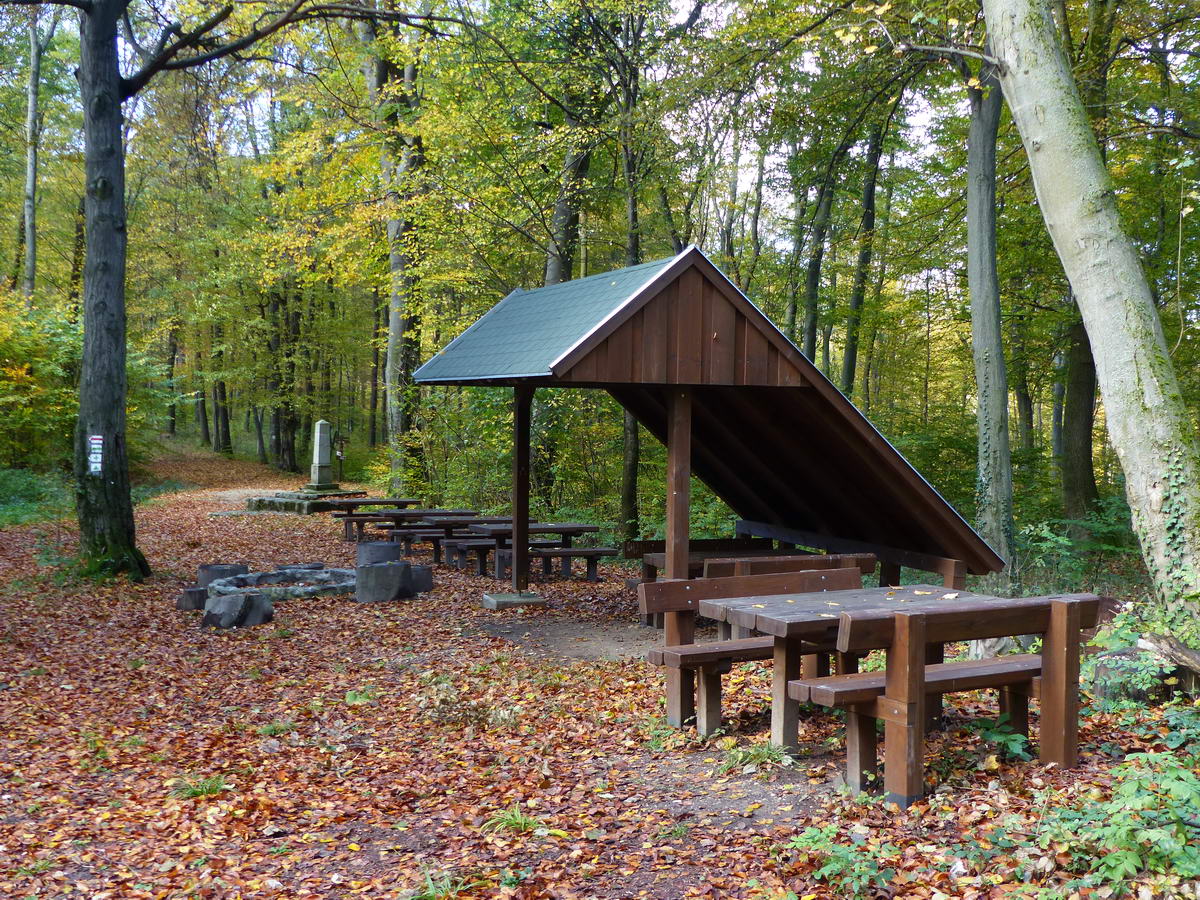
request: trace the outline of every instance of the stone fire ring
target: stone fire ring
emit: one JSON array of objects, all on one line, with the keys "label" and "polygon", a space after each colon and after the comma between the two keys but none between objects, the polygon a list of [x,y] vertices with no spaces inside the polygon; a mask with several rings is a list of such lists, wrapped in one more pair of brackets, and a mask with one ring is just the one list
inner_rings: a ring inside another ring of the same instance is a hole
[{"label": "stone fire ring", "polygon": [[249,591],[259,591],[273,601],[309,598],[317,596],[354,594],[356,586],[356,572],[350,569],[316,567],[311,565],[286,566],[271,572],[260,572],[240,575],[214,581],[208,587],[209,597],[214,598]]}]

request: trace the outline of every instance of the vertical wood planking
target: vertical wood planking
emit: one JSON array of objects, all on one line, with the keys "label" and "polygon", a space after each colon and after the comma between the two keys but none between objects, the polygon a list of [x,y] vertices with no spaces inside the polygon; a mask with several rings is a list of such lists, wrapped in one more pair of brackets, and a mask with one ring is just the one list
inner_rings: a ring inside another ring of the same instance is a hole
[{"label": "vertical wood planking", "polygon": [[630,323],[626,323],[607,338],[604,342],[607,346],[608,371],[609,375],[607,380],[617,382],[632,381],[632,339],[633,333]]},{"label": "vertical wood planking", "polygon": [[642,345],[643,358],[642,363],[643,380],[647,383],[665,383],[667,375],[667,358],[669,350],[669,337],[666,333],[665,320],[667,305],[665,294],[674,290],[673,284],[650,301],[642,310],[643,322]]},{"label": "vertical wood planking", "polygon": [[740,317],[735,309],[711,283],[705,281],[705,293],[712,303],[712,314],[710,331],[706,335],[706,346],[708,351],[710,376],[707,383],[728,385],[735,383],[735,368],[737,325]]},{"label": "vertical wood planking", "polygon": [[643,382],[643,348],[645,324],[645,307],[642,308],[631,319],[626,327],[631,331],[630,350],[631,361],[630,382],[635,383]]},{"label": "vertical wood planking", "polygon": [[751,325],[747,325],[746,330],[744,367],[746,373],[745,380],[746,384],[762,385],[771,383],[768,374],[769,370],[768,355],[769,346],[766,337],[756,328]]},{"label": "vertical wood planking", "polygon": [[677,344],[676,349],[677,366],[674,381],[681,384],[694,384],[702,381],[702,335],[703,277],[696,269],[688,269],[679,277],[674,326]]}]

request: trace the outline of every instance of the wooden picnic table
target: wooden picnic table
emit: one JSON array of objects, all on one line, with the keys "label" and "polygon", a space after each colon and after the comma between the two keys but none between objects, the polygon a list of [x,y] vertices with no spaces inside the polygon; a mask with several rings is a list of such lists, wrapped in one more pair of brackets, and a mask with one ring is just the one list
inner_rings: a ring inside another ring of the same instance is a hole
[{"label": "wooden picnic table", "polygon": [[[494,560],[494,571],[497,578],[502,578],[503,568],[501,551],[508,549],[513,533],[513,523],[480,524],[470,526],[471,530],[492,539],[495,545]],[[559,535],[563,547],[570,548],[573,537],[588,533],[595,533],[600,530],[598,526],[584,523],[536,523],[529,523],[527,532],[529,535],[540,534]]]},{"label": "wooden picnic table", "polygon": [[450,515],[430,515],[421,519],[422,523],[433,529],[441,529],[443,533],[442,539],[433,542],[433,559],[434,563],[442,562],[442,540],[448,540],[456,536],[455,532],[476,524],[502,524],[511,523],[511,517],[478,517]]},{"label": "wooden picnic table", "polygon": [[340,512],[352,513],[360,507],[384,506],[389,507],[403,507],[414,506],[419,503],[419,499],[413,498],[375,498],[364,497],[360,498],[346,498],[330,499],[326,501],[335,511]]},{"label": "wooden picnic table", "polygon": [[[788,681],[804,678],[827,676],[828,652],[835,648],[840,612],[872,609],[893,610],[928,608],[945,609],[963,601],[986,601],[1011,602],[962,590],[950,590],[943,586],[918,585],[704,600],[700,600],[697,610],[700,615],[772,636],[774,640],[771,731],[771,742],[795,752],[798,748],[799,703],[788,697]],[[932,645],[926,662],[941,662],[943,654],[937,645]]]}]

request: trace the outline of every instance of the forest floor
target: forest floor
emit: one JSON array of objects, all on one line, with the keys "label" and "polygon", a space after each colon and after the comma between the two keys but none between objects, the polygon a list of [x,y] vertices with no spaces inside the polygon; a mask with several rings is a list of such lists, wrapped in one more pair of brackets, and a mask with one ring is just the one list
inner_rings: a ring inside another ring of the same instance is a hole
[{"label": "forest floor", "polygon": [[[231,633],[201,631],[198,614],[175,611],[174,599],[202,562],[239,561],[257,569],[306,560],[350,566],[354,550],[328,516],[211,516],[244,506],[246,492],[294,487],[297,482],[255,464],[177,451],[154,462],[153,474],[190,485],[137,508],[138,539],[156,574],[143,584],[74,580],[60,564],[73,552],[69,524],[14,527],[0,536],[0,897],[557,897],[561,898],[1113,896],[1113,886],[1079,879],[1093,850],[1055,839],[1048,807],[1100,812],[1113,792],[1114,768],[1128,752],[1162,749],[1172,733],[1155,710],[1085,715],[1081,765],[1071,772],[1001,759],[970,719],[996,713],[983,695],[955,698],[945,730],[928,740],[929,771],[942,787],[908,812],[839,792],[840,730],[836,717],[809,710],[801,721],[804,754],[784,766],[755,758],[768,733],[769,667],[745,664],[727,678],[727,732],[707,741],[664,727],[662,674],[640,660],[658,634],[637,624],[635,598],[615,568],[597,585],[578,580],[540,585],[547,609],[482,611],[478,596],[495,583],[438,567],[436,590],[416,601],[368,606],[337,598],[279,602],[273,624]],[[1179,878],[1143,875],[1134,896],[1163,896]]]}]

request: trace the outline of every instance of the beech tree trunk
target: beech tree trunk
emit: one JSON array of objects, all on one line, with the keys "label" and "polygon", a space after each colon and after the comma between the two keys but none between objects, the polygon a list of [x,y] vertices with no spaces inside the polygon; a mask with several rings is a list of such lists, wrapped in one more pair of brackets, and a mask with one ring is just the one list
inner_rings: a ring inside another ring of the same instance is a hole
[{"label": "beech tree trunk", "polygon": [[992,576],[990,589],[1005,595],[1011,593],[1011,567],[1014,535],[1012,467],[1009,433],[1007,376],[1002,336],[1002,321],[997,269],[996,226],[996,145],[1002,105],[1002,92],[989,65],[978,88],[968,88],[971,112],[968,138],[967,185],[968,275],[971,304],[972,343],[977,389],[977,450],[976,519],[980,534],[1010,566]]},{"label": "beech tree trunk", "polygon": [[1168,613],[1200,613],[1200,445],[1184,402],[1153,299],[1136,250],[1120,223],[1111,182],[1045,0],[982,0],[1004,93],[1027,153],[1040,209],[1074,292],[1091,345],[1111,438],[1123,471],[1133,522],[1159,601]]},{"label": "beech tree trunk", "polygon": [[[90,568],[107,572],[127,572],[137,580],[151,573],[149,566],[136,546],[126,443],[126,350],[125,269],[127,244],[121,86],[116,28],[126,5],[122,0],[93,0],[89,11],[80,16],[80,64],[78,72],[84,121],[86,210],[86,251],[84,267],[84,337],[75,446],[76,501],[81,553]],[[93,475],[88,459],[98,439],[101,452],[100,472]]]},{"label": "beech tree trunk", "polygon": [[858,254],[847,319],[844,353],[842,363],[841,390],[848,397],[852,396],[856,377],[861,312],[865,296],[875,234],[876,190],[884,132],[884,123],[878,123],[871,129],[866,156]]},{"label": "beech tree trunk", "polygon": [[561,186],[552,212],[550,242],[547,252],[544,276],[544,286],[558,284],[571,278],[575,256],[579,241],[580,221],[580,206],[582,199],[582,189],[590,167],[591,151],[571,149],[566,152]]},{"label": "beech tree trunk", "polygon": [[[1068,344],[1062,408],[1060,471],[1064,516],[1077,523],[1089,513],[1098,499],[1093,456],[1093,434],[1095,418],[1096,370],[1087,333],[1081,321],[1076,321],[1067,330]],[[1089,538],[1089,532],[1082,524],[1072,524],[1067,528],[1073,541],[1079,542]]]},{"label": "beech tree trunk", "polygon": [[807,265],[804,296],[803,352],[810,361],[816,360],[820,278],[826,240],[826,235],[831,217],[834,189],[834,175],[832,166],[819,186],[814,218],[809,239],[809,257]]},{"label": "beech tree trunk", "polygon": [[55,10],[46,34],[42,35],[38,25],[40,10],[35,6],[29,13],[28,37],[30,58],[26,94],[26,165],[23,203],[24,261],[21,287],[27,303],[31,303],[35,288],[37,240],[36,215],[38,160],[41,131],[41,117],[39,101],[42,61],[52,39],[59,20],[59,11]]}]

